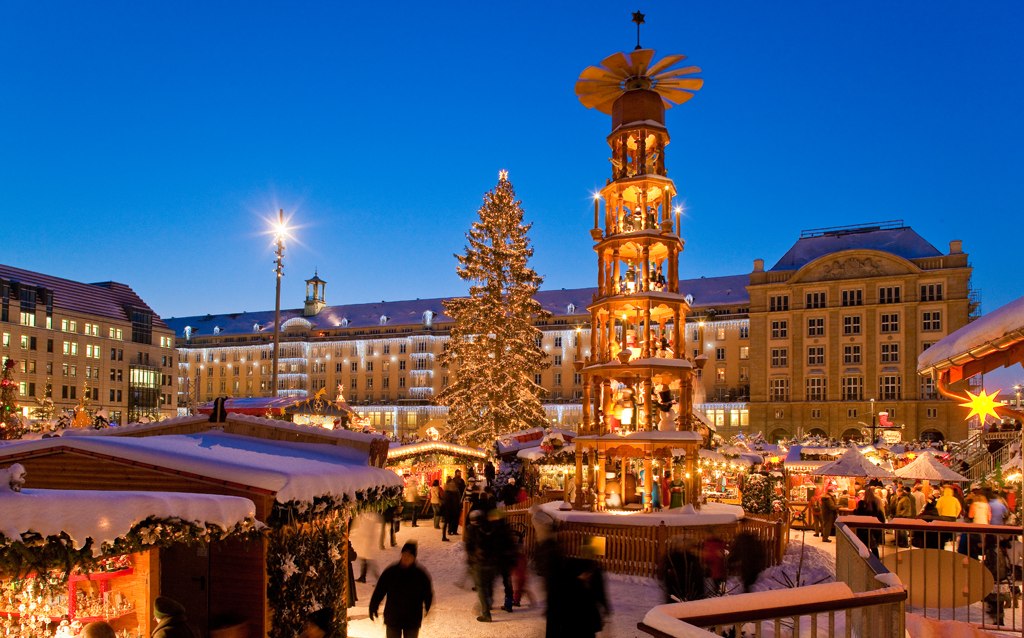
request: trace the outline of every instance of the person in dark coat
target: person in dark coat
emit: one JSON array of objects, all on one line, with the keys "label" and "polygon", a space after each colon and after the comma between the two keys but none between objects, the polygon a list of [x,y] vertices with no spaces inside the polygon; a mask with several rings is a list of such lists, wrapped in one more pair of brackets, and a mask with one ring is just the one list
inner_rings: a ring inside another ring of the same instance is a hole
[{"label": "person in dark coat", "polygon": [[432,583],[429,574],[416,563],[417,545],[413,542],[407,542],[402,548],[400,561],[389,566],[382,573],[375,587],[369,603],[369,617],[372,621],[376,619],[380,604],[385,598],[384,619],[388,638],[414,638],[418,635],[424,614],[429,612],[433,599]]},{"label": "person in dark coat", "polygon": [[391,505],[384,510],[383,515],[384,525],[381,529],[380,541],[379,545],[381,550],[385,548],[385,533],[389,533],[391,547],[397,546],[396,537],[396,526],[399,519],[399,513],[400,511],[397,505]]},{"label": "person in dark coat", "polygon": [[446,483],[442,498],[442,512],[443,516],[442,533],[442,541],[448,541],[448,535],[454,535],[458,534],[459,518],[461,511],[461,500],[457,485],[454,479],[449,479]]},{"label": "person in dark coat", "polygon": [[827,491],[820,498],[821,524],[821,536],[824,542],[828,543],[832,542],[830,539],[834,532],[834,525],[837,517],[838,507],[832,491]]},{"label": "person in dark coat", "polygon": [[604,625],[605,619],[611,612],[607,597],[602,568],[595,558],[593,547],[585,544],[581,549],[583,557],[567,559],[565,565],[564,584],[567,594],[567,609],[563,612],[572,615],[570,622],[572,627],[567,633],[561,635],[583,638],[594,638]]},{"label": "person in dark coat", "polygon": [[[853,514],[859,516],[869,516],[878,519],[880,523],[885,523],[885,518],[884,513],[875,494],[873,486],[867,486],[865,497],[859,502],[854,510]],[[861,528],[857,530],[857,537],[868,547],[869,551],[877,557],[879,556],[878,546],[883,542],[883,529],[871,529]]]},{"label": "person in dark coat", "polygon": [[493,463],[489,460],[485,462],[484,469],[484,475],[488,486],[493,486],[495,481],[496,475],[496,469]]},{"label": "person in dark coat", "polygon": [[732,548],[728,557],[728,563],[731,571],[738,574],[741,582],[743,594],[749,592],[763,570],[768,566],[765,548],[759,539],[750,532],[740,532],[733,540]]},{"label": "person in dark coat", "polygon": [[534,552],[534,560],[536,572],[544,581],[546,596],[545,617],[546,621],[545,638],[559,638],[570,635],[573,625],[573,610],[567,607],[569,600],[562,582],[565,571],[566,557],[555,533],[554,520],[543,511],[536,511],[533,516],[536,544]]},{"label": "person in dark coat", "polygon": [[705,574],[701,560],[696,551],[691,545],[680,545],[668,552],[659,568],[659,575],[665,590],[665,602],[670,603],[702,599],[705,597]]},{"label": "person in dark coat", "polygon": [[[357,558],[357,554],[351,542],[349,540],[347,551],[348,573],[348,594],[347,607],[354,607],[357,600],[353,563]],[[363,582],[366,582],[364,577]]]},{"label": "person in dark coat", "polygon": [[187,621],[186,609],[174,599],[164,596],[160,596],[155,599],[153,613],[157,623],[152,633],[152,638],[196,638],[196,634]]}]

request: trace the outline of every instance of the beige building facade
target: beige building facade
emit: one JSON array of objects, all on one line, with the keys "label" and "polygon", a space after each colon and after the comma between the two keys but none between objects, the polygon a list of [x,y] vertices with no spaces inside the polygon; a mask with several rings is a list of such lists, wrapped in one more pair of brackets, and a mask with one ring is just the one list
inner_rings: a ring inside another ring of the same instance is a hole
[{"label": "beige building facade", "polygon": [[19,406],[28,417],[48,394],[57,411],[71,409],[87,401],[89,411],[106,410],[110,421],[122,423],[143,418],[157,419],[176,415],[177,391],[177,356],[173,332],[129,286],[115,282],[86,284],[0,264],[0,359],[15,359]]}]

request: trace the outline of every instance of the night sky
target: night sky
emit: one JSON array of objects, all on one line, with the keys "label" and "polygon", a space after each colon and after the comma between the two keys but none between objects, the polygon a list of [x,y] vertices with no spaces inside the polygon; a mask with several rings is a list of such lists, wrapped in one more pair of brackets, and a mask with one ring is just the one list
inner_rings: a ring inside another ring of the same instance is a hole
[{"label": "night sky", "polygon": [[301,306],[305,279],[319,268],[331,304],[464,294],[452,254],[460,252],[483,195],[505,167],[522,200],[536,253],[532,263],[551,288],[595,285],[591,194],[611,174],[606,143],[611,118],[580,106],[572,87],[583,68],[637,44],[631,11],[647,13],[641,42],[661,55],[679,52],[704,69],[705,88],[690,102],[669,110],[667,166],[685,201],[683,278],[747,273],[758,256],[772,266],[804,229],[902,219],[945,253],[950,239],[963,239],[986,312],[1022,295],[1018,237],[1024,191],[1024,66],[1019,49],[1024,7],[1019,1],[905,2],[541,2],[353,3],[331,2],[12,2],[0,3],[0,170],[4,247],[0,262],[81,281],[127,282],[163,317],[273,308],[272,249],[264,222],[282,206],[300,227],[286,254],[283,306]]}]

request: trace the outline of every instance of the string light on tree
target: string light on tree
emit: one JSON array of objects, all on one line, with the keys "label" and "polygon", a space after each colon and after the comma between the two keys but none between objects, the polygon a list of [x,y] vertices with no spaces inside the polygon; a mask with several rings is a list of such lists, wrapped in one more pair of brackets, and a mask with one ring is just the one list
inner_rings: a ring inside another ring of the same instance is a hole
[{"label": "string light on tree", "polygon": [[8,358],[3,365],[2,377],[0,375],[0,439],[6,440],[17,439],[22,436],[24,427],[17,403],[17,387],[13,377],[16,361]]}]

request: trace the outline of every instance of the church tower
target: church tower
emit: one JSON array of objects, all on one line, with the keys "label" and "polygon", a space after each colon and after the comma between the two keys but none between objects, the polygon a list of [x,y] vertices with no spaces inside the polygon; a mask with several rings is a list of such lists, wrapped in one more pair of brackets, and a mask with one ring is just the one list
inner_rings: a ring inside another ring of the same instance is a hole
[{"label": "church tower", "polygon": [[[672,203],[678,192],[666,169],[666,150],[671,138],[665,125],[665,110],[692,98],[704,81],[691,76],[701,71],[697,66],[676,67],[686,56],[672,54],[654,63],[654,51],[639,46],[632,52],[614,54],[582,72],[574,88],[582,104],[612,116],[611,133],[606,137],[610,150],[611,177],[594,199],[594,225],[591,232],[597,257],[597,292],[589,308],[591,315],[590,356],[577,364],[584,378],[581,446],[592,448],[589,466],[598,465],[591,485],[596,487],[599,509],[604,509],[605,457],[644,456],[647,478],[643,489],[650,501],[651,458],[666,452],[664,447],[651,442],[659,437],[686,439],[688,478],[691,470],[699,490],[696,461],[699,424],[693,415],[692,389],[697,362],[685,357],[683,332],[689,304],[679,289],[678,263],[684,246],[680,225],[680,208]],[[624,452],[621,444],[636,439],[634,451]],[[633,16],[639,27],[644,17],[638,13]],[[688,502],[699,492],[687,490]],[[671,451],[665,466],[671,466]]]}]

